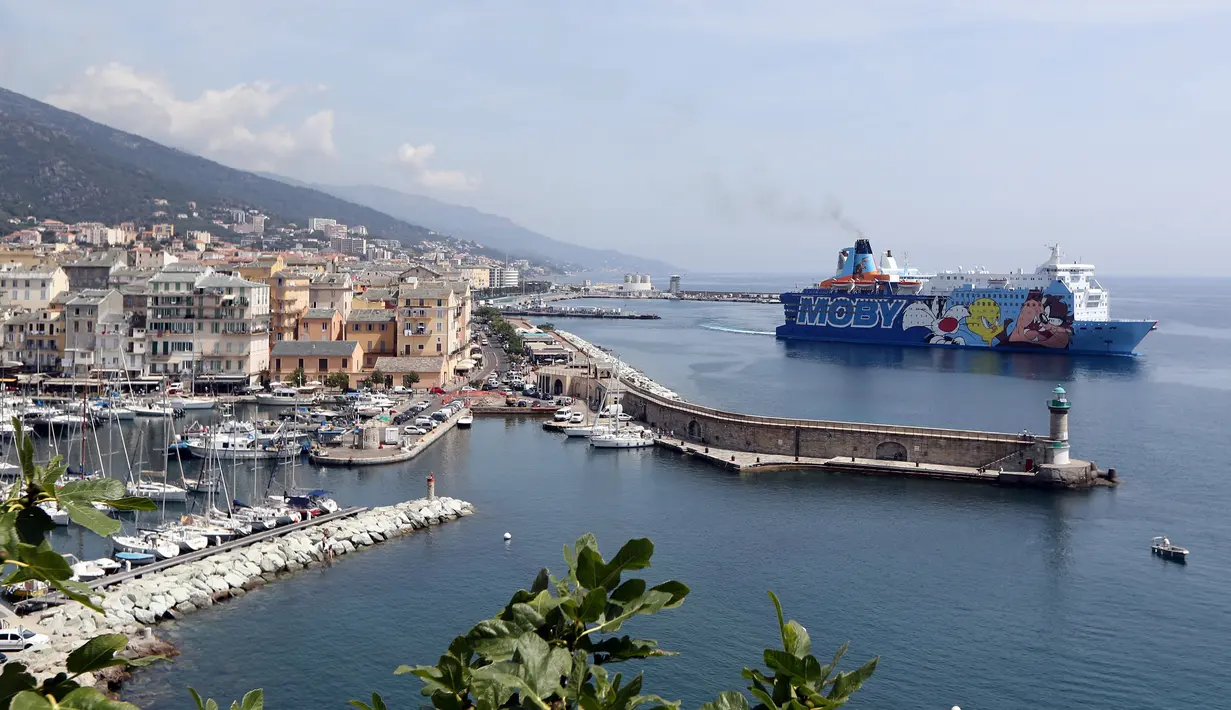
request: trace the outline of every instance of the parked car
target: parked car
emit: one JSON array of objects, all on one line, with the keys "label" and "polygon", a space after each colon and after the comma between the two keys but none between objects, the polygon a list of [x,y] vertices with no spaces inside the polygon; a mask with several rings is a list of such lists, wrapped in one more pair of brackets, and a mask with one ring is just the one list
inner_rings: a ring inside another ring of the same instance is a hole
[{"label": "parked car", "polygon": [[585,416],[583,412],[577,411],[571,412],[570,419],[569,418],[570,423],[579,424],[584,422]]},{"label": "parked car", "polygon": [[399,385],[391,388],[390,392],[394,394],[406,394],[411,392],[411,389],[401,385]]},{"label": "parked car", "polygon": [[442,422],[448,419],[453,413],[451,409],[445,408],[432,413],[431,418],[436,420]]},{"label": "parked car", "polygon": [[435,387],[430,388],[429,393],[435,395],[442,395],[446,394],[446,390],[444,388],[437,386],[433,386]]},{"label": "parked car", "polygon": [[517,401],[517,407],[524,408],[531,406],[528,400],[522,399]]},{"label": "parked car", "polygon": [[489,381],[482,385],[481,391],[491,391],[496,388],[497,384]]},{"label": "parked car", "polygon": [[477,388],[469,386],[465,386],[458,391],[463,394],[467,393],[471,393],[479,391]]},{"label": "parked car", "polygon": [[21,627],[0,628],[0,651],[21,651],[36,645],[40,645],[50,640],[46,636]]},{"label": "parked car", "polygon": [[427,433],[427,430],[417,426],[409,425],[405,426],[403,430],[405,434],[412,435],[423,435]]},{"label": "parked car", "polygon": [[554,420],[560,422],[568,422],[573,412],[568,408],[559,408],[554,414]]},{"label": "parked car", "polygon": [[413,423],[415,427],[425,428],[429,428],[433,421],[430,417],[422,417],[422,416],[415,419]]}]

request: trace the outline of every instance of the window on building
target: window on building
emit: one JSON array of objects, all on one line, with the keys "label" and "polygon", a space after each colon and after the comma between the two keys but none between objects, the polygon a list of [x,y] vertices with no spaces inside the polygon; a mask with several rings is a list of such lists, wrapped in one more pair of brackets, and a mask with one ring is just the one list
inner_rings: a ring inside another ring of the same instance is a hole
[{"label": "window on building", "polygon": [[328,372],[328,358],[318,358],[318,372]]},{"label": "window on building", "polygon": [[275,371],[277,372],[281,372],[281,359],[276,357],[275,362]]},{"label": "window on building", "polygon": [[387,324],[385,323],[381,323],[380,326],[380,331],[384,332],[386,329]]},{"label": "window on building", "polygon": [[357,333],[360,329],[360,325],[357,323],[353,325],[353,331]]},{"label": "window on building", "polygon": [[342,358],[341,361],[341,367],[345,370],[348,366],[348,358]]},{"label": "window on building", "polygon": [[321,330],[323,333],[328,331],[328,324],[323,322],[321,325]]},{"label": "window on building", "polygon": [[421,351],[424,350],[424,344],[419,344],[417,349]]},{"label": "window on building", "polygon": [[298,362],[298,367],[303,369],[304,365],[304,359],[299,357]]},{"label": "window on building", "polygon": [[232,368],[232,361],[228,359],[228,360],[225,361],[225,369],[227,370],[231,370]]}]

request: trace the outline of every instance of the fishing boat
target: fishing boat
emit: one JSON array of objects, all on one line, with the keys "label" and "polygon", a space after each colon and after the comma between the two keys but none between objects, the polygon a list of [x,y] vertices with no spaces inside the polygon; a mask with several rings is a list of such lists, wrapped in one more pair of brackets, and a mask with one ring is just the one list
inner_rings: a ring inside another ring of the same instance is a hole
[{"label": "fishing boat", "polygon": [[1169,538],[1165,536],[1160,536],[1152,538],[1151,553],[1164,559],[1182,563],[1186,563],[1189,550],[1174,544],[1170,542]]}]

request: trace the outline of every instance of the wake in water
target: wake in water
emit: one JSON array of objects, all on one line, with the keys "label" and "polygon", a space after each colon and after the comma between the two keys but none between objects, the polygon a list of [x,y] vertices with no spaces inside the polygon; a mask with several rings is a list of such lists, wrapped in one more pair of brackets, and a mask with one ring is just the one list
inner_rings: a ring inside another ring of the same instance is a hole
[{"label": "wake in water", "polygon": [[740,334],[767,336],[771,336],[775,335],[774,331],[765,331],[744,329],[732,328],[711,324],[704,323],[700,325],[701,328],[716,331]]}]

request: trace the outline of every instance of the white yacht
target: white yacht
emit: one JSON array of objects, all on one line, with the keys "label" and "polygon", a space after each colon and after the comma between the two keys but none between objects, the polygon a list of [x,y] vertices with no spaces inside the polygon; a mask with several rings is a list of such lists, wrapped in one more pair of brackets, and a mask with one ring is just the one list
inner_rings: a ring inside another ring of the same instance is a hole
[{"label": "white yacht", "polygon": [[210,398],[198,397],[177,397],[172,399],[172,405],[183,410],[208,410],[213,408],[215,404],[215,400]]},{"label": "white yacht", "polygon": [[139,481],[135,483],[131,482],[126,485],[129,496],[150,498],[158,502],[170,502],[185,503],[188,495],[184,489],[167,483],[152,481]]},{"label": "white yacht", "polygon": [[314,397],[303,394],[297,389],[286,387],[278,387],[267,393],[256,394],[256,404],[271,406],[305,406],[313,403]]}]

